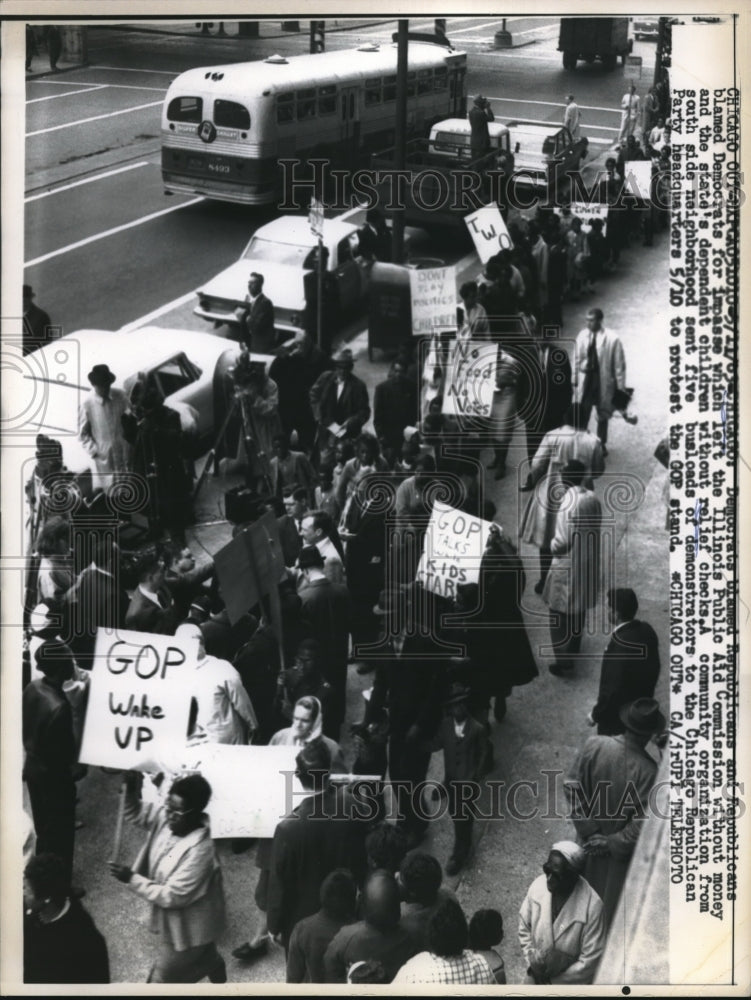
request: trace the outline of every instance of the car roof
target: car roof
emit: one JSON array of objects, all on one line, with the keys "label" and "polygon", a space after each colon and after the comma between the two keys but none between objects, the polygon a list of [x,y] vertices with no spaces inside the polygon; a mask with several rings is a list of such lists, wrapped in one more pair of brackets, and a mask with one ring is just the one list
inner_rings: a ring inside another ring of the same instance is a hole
[{"label": "car roof", "polygon": [[[257,237],[273,241],[313,247],[317,242],[317,237],[312,232],[307,217],[299,215],[284,215],[258,228],[253,235]],[[323,238],[326,243],[337,243],[342,239],[351,235],[356,232],[358,227],[353,223],[336,219],[324,219],[323,228]]]},{"label": "car roof", "polygon": [[[463,134],[467,134],[471,132],[471,125],[467,118],[448,118],[435,123],[431,129],[431,137],[439,132],[454,132]],[[490,135],[500,135],[508,131],[507,125],[500,122],[488,122],[488,130]]]}]

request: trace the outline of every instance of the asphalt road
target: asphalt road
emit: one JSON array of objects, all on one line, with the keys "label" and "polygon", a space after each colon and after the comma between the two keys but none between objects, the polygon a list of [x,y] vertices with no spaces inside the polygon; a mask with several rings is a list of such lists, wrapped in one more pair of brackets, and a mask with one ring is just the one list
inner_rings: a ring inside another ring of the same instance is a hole
[{"label": "asphalt road", "polygon": [[[140,32],[91,31],[89,67],[54,78],[28,81],[27,132],[40,132],[28,138],[26,224],[26,277],[36,288],[38,300],[67,331],[89,326],[115,330],[157,310],[158,326],[204,328],[185,296],[203,280],[236,259],[258,219],[255,213],[207,202],[163,197],[159,175],[158,136],[159,106],[129,110],[158,100],[172,75],[190,66],[235,59],[238,41]],[[664,671],[656,695],[667,703],[667,550],[663,528],[662,472],[651,455],[666,426],[667,332],[662,304],[667,280],[667,238],[663,234],[652,248],[630,247],[618,274],[602,282],[594,296],[566,306],[564,336],[572,338],[583,325],[590,304],[604,308],[606,324],[621,333],[628,362],[628,384],[637,386],[638,428],[613,422],[607,476],[597,492],[618,478],[644,490],[644,501],[637,509],[620,511],[613,521],[616,581],[638,590],[641,616],[658,630]],[[521,546],[528,582],[523,607],[540,668],[540,678],[513,694],[505,722],[494,726],[496,781],[534,780],[544,792],[543,770],[567,770],[588,731],[584,719],[594,699],[607,626],[598,615],[582,649],[592,655],[571,678],[554,678],[546,670],[546,608],[530,586],[537,578],[536,550]],[[520,117],[559,122],[566,93],[572,90],[584,112],[583,131],[604,153],[614,139],[620,97],[625,89],[621,68],[608,75],[598,65],[564,73],[554,37],[509,52],[491,49],[498,18],[449,19],[449,34],[469,50],[468,91],[488,94],[500,120]],[[468,914],[481,906],[499,907],[506,922],[505,956],[509,983],[521,983],[525,971],[516,934],[517,910],[551,843],[570,832],[566,821],[553,817],[548,800],[521,795],[516,805],[540,810],[528,823],[512,819],[506,806],[502,818],[478,826],[479,838],[472,867],[452,882]],[[139,904],[106,873],[118,781],[94,767],[81,785],[79,814],[85,825],[77,834],[76,881],[88,888],[86,903],[109,942],[114,981],[144,981],[154,945],[147,930],[137,923]],[[252,894],[256,877],[251,854],[235,856],[224,843],[221,847],[231,926],[219,942],[225,956],[255,928]],[[520,511],[517,468],[524,454],[519,433],[512,443],[506,480],[486,483],[504,529],[515,539]],[[223,484],[211,481],[201,504],[201,525],[191,532],[194,550],[217,551],[227,527],[215,524]],[[227,962],[232,982],[278,982],[284,979],[282,954],[277,950],[250,968]],[[365,336],[351,327],[357,371],[371,389],[386,374],[384,361],[368,362]],[[445,818],[432,827],[426,845],[444,863],[450,850],[451,825]],[[361,690],[369,681],[350,671],[347,721],[360,718]],[[306,37],[274,37],[272,51],[298,51],[307,45]],[[356,38],[388,39],[392,26],[357,29]],[[655,46],[635,42],[634,51],[645,55],[645,91]],[[130,830],[123,846],[123,859],[133,858],[141,836]],[[328,47],[353,44],[346,32],[327,35]],[[439,756],[434,755],[430,776],[441,775]]]}]

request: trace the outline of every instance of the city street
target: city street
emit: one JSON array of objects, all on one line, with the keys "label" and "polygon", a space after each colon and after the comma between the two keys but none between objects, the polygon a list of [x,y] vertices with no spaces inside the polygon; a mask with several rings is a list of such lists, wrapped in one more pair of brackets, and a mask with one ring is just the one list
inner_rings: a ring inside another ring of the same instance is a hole
[{"label": "city street", "polygon": [[[160,109],[169,81],[188,67],[307,52],[308,34],[238,39],[235,24],[227,22],[228,37],[199,36],[193,24],[181,32],[89,29],[89,66],[49,77],[41,73],[42,59],[27,81],[24,280],[34,286],[36,300],[67,333],[86,328],[114,331],[146,325],[213,332],[211,324],[194,315],[194,289],[237,259],[256,227],[274,217],[275,210],[246,208],[183,195],[165,196],[160,175]],[[477,824],[474,861],[455,878],[448,880],[468,916],[481,906],[500,909],[507,928],[502,950],[509,984],[522,982],[526,971],[517,936],[518,908],[553,842],[573,833],[563,814],[562,780],[591,730],[585,719],[596,697],[601,657],[610,629],[602,606],[593,616],[581,650],[589,655],[570,677],[551,676],[547,606],[532,590],[537,576],[537,549],[521,544],[527,580],[522,606],[540,673],[534,681],[512,693],[503,723],[493,723],[494,782],[533,782],[516,800],[517,819],[503,806],[501,818]],[[633,586],[639,598],[639,617],[652,625],[659,636],[662,670],[655,697],[668,705],[668,536],[665,530],[664,469],[652,456],[668,424],[667,306],[669,232],[662,232],[650,248],[636,241],[624,251],[618,272],[601,280],[594,293],[564,305],[563,338],[569,350],[593,305],[604,310],[604,325],[622,337],[639,425],[612,420],[607,469],[595,490],[613,516],[608,526],[614,555],[611,586]],[[557,19],[507,19],[531,44],[500,51],[492,47],[499,18],[448,18],[447,36],[468,54],[467,93],[488,96],[498,121],[561,122],[567,93],[573,93],[582,111],[582,132],[591,142],[586,175],[592,177],[616,142],[625,83],[621,64],[610,74],[598,63],[565,72],[557,46]],[[87,888],[86,905],[108,942],[113,982],[144,982],[152,961],[153,941],[136,914],[141,905],[107,873],[119,778],[92,767],[80,785],[74,882]],[[284,954],[278,947],[249,967],[232,960],[229,953],[256,930],[254,852],[236,855],[223,840],[220,846],[230,926],[218,942],[232,982],[284,982]],[[523,430],[516,428],[503,481],[486,477],[486,496],[497,505],[497,521],[516,544],[525,495],[517,491],[526,474]],[[193,551],[214,553],[230,536],[230,526],[220,518],[224,482],[209,478],[198,512],[199,524],[187,533]],[[378,354],[368,361],[366,316],[341,331],[355,355],[355,372],[372,391],[386,376],[389,362]],[[397,26],[391,22],[327,32],[327,49],[350,48],[369,40],[386,43]],[[436,255],[458,265],[457,279],[473,278],[482,270],[476,255],[445,240],[433,242]],[[424,847],[445,864],[451,847],[452,825],[446,816],[432,825]],[[349,669],[347,723],[362,718],[362,692],[373,680]],[[644,95],[652,79],[654,44],[634,41],[634,53],[645,59],[638,91]],[[121,857],[131,860],[141,842],[141,831],[127,830]],[[441,754],[434,754],[429,777],[442,777]],[[432,30],[432,19],[415,19],[410,30]]]}]

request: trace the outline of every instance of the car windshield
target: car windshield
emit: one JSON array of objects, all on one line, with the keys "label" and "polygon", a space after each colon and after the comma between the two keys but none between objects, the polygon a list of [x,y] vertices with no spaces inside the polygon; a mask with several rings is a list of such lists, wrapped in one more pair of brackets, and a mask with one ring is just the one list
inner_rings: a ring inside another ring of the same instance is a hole
[{"label": "car windshield", "polygon": [[289,243],[282,243],[261,238],[254,237],[248,245],[243,255],[243,259],[249,259],[267,261],[282,264],[302,267],[305,259],[311,249],[310,245],[306,246]]}]

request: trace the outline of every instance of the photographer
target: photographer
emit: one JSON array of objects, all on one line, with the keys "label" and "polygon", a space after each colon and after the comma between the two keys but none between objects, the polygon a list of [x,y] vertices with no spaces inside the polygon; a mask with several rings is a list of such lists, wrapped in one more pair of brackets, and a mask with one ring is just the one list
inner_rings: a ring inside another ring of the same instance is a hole
[{"label": "photographer", "polygon": [[471,128],[471,159],[475,160],[482,156],[490,150],[490,139],[488,123],[494,121],[494,115],[489,100],[479,93],[474,99],[474,105],[467,115]]}]

